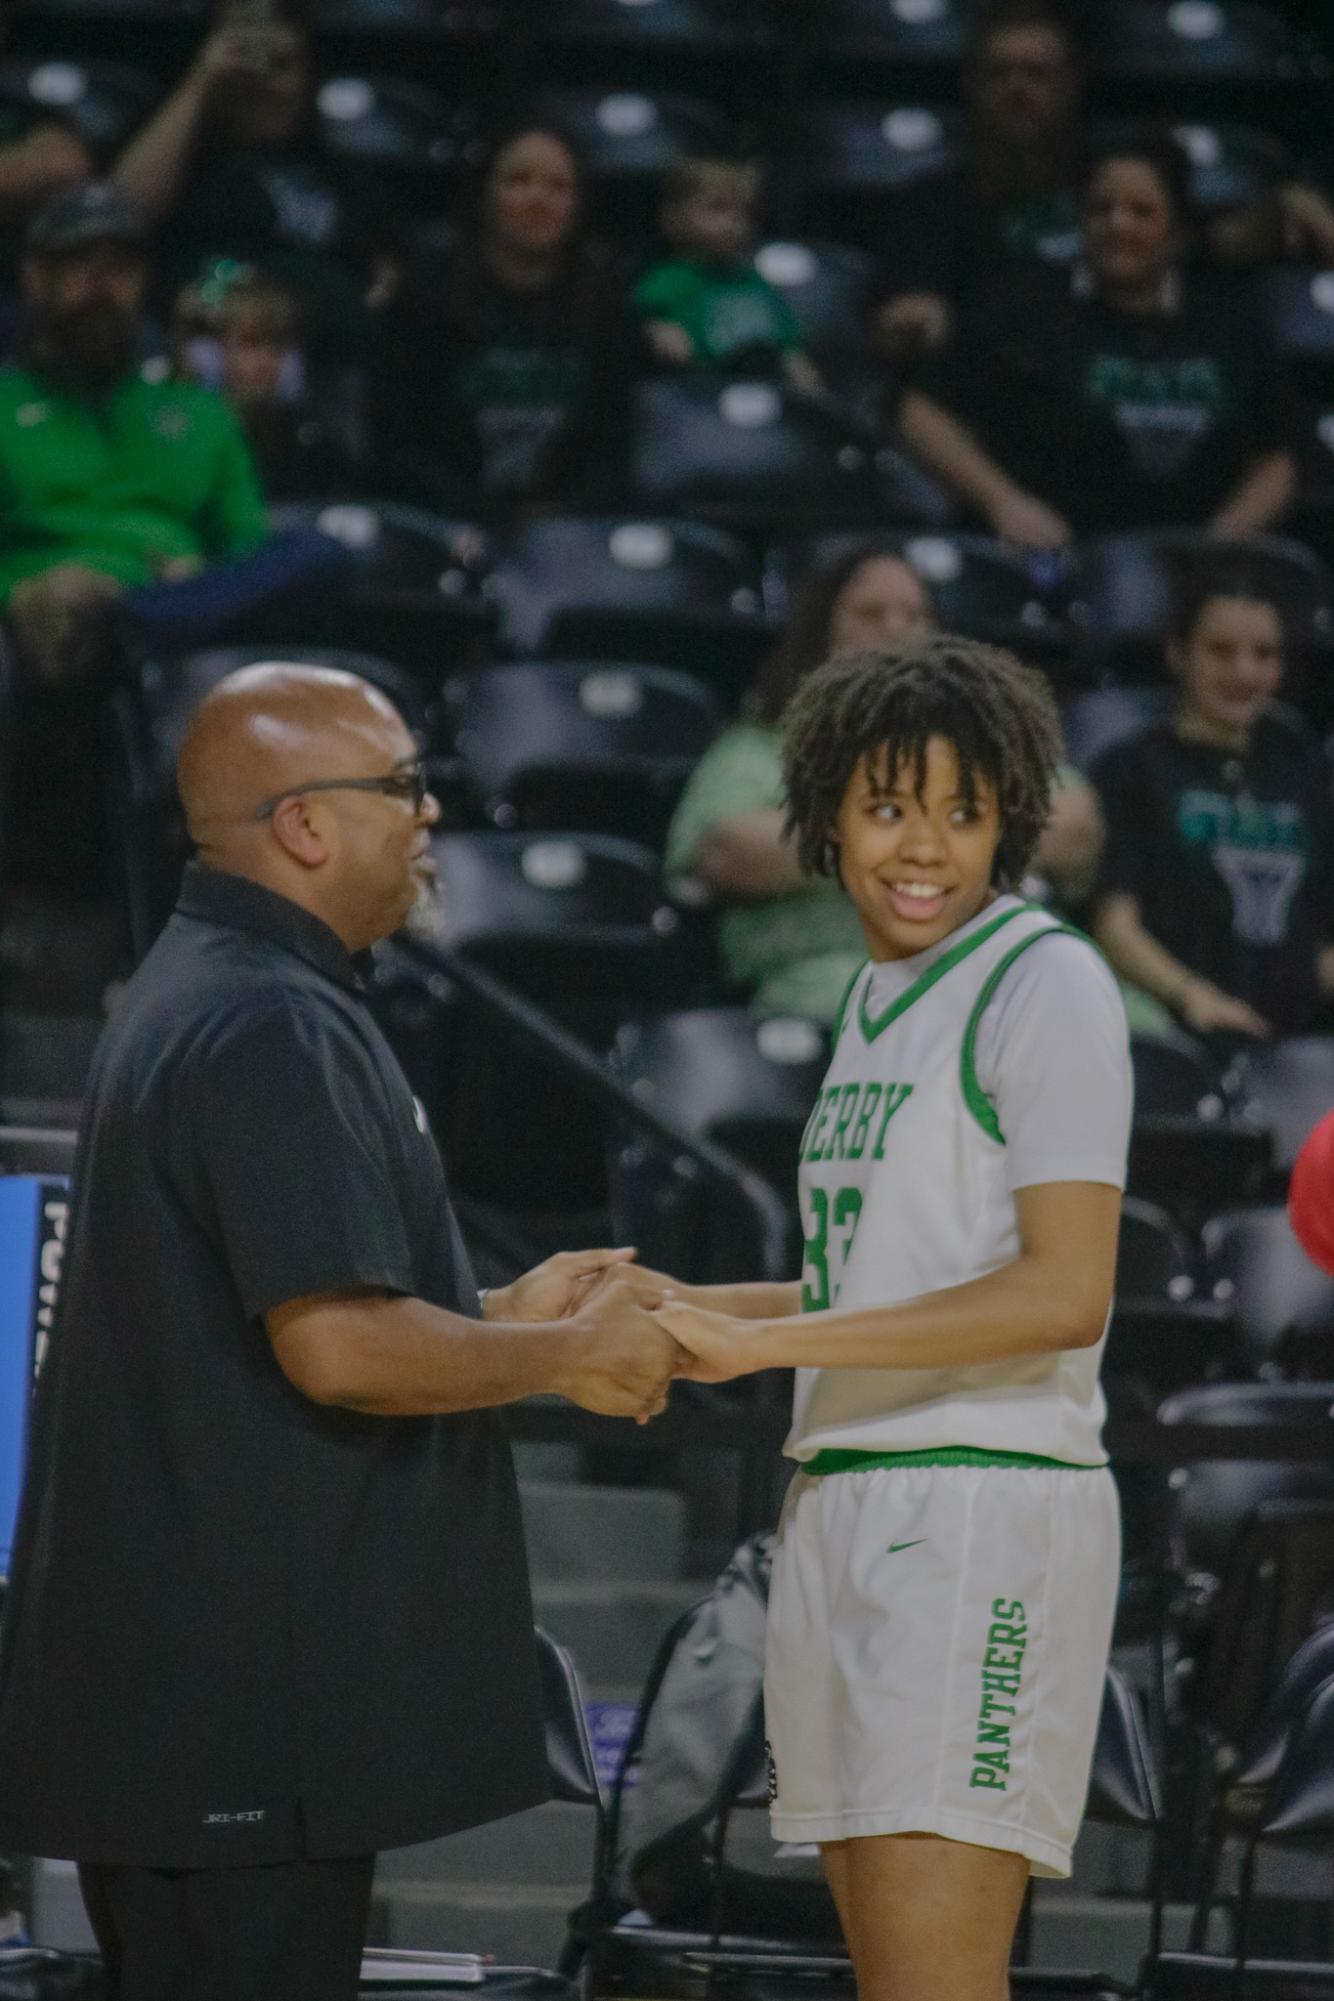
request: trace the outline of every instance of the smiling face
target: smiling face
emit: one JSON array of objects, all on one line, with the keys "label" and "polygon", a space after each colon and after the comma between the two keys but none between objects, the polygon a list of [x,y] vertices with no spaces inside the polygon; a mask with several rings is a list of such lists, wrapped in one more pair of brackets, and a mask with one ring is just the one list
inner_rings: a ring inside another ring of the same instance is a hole
[{"label": "smiling face", "polygon": [[1182,252],[1182,232],[1173,197],[1150,161],[1134,158],[1109,158],[1098,168],[1088,184],[1084,197],[1083,224],[1088,264],[1099,287],[1109,291],[1133,291],[1158,285]]},{"label": "smiling face", "polygon": [[564,247],[574,231],[579,207],[579,183],[575,163],[568,149],[552,134],[534,131],[518,135],[498,153],[488,174],[483,199],[483,222],[486,233],[514,250],[531,255],[552,255]]},{"label": "smiling face", "polygon": [[1183,689],[1178,721],[1196,736],[1225,745],[1243,745],[1281,684],[1284,665],[1283,631],[1278,611],[1274,604],[1220,595],[1208,599],[1201,608],[1187,637],[1168,646],[1168,660]]},{"label": "smiling face", "polygon": [[863,759],[852,776],[836,818],[833,836],[839,848],[839,875],[859,914],[871,959],[881,961],[912,956],[941,941],[976,915],[992,899],[994,865],[1001,832],[998,802],[993,788],[978,773],[971,801],[963,783],[955,747],[942,736],[928,738],[921,784],[911,762],[892,769],[887,752],[879,760]]},{"label": "smiling face", "polygon": [[936,629],[935,615],[925,587],[907,562],[895,556],[871,556],[857,567],[837,596],[830,617],[826,651],[829,656],[875,649],[896,650],[925,638]]}]

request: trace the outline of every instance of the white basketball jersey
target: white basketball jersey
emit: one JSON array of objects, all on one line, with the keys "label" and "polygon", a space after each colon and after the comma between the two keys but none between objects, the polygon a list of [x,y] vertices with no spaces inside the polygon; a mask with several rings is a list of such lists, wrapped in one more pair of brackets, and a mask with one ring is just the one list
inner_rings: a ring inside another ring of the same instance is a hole
[{"label": "white basketball jersey", "polygon": [[[1005,896],[974,920],[895,1001],[876,1014],[870,964],[856,978],[845,1003],[829,1070],[803,1136],[799,1180],[805,1249],[803,1311],[888,1305],[962,1284],[1013,1261],[1020,1251],[1015,1206],[1007,1180],[1005,1138],[972,1065],[978,1024],[1013,960],[1064,927],[1046,911]],[[797,1371],[793,1424],[785,1450],[803,1462],[828,1448],[905,1453],[959,1447],[1035,1455],[1081,1466],[1106,1463],[1100,1435],[1105,1406],[1098,1380],[1102,1342],[1098,1346],[962,1368],[904,1369],[803,1368]]]}]

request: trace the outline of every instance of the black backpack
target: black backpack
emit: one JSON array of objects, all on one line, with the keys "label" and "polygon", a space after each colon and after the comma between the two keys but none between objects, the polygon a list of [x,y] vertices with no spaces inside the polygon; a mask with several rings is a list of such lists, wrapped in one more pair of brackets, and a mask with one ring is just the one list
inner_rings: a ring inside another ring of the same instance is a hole
[{"label": "black backpack", "polygon": [[788,1937],[838,1939],[837,1923],[815,1849],[774,1845],[763,1813],[730,1810],[739,1797],[752,1802],[767,1785],[762,1683],[765,1627],[773,1537],[763,1533],[740,1545],[710,1593],[680,1618],[664,1638],[646,1683],[614,1790],[611,1832],[620,1895],[659,1923]]}]

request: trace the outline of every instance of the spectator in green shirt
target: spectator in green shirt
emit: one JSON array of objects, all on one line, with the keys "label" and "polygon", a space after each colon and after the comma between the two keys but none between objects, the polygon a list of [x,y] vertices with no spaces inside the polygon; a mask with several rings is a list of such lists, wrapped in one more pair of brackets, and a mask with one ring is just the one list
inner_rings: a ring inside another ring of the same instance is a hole
[{"label": "spectator in green shirt", "polygon": [[[837,882],[803,873],[785,826],[779,718],[803,677],[835,654],[873,649],[899,652],[937,630],[936,612],[924,583],[890,541],[870,540],[841,548],[811,570],[798,592],[787,632],[760,671],[744,717],[715,740],[691,776],[668,831],[664,868],[669,878],[703,883],[717,907],[717,938],[724,972],[761,1015],[793,1014],[833,1021],[850,980],[865,960],[865,945],[854,909]],[[1072,772],[1063,775],[1033,866],[1056,898],[1076,892],[1091,874],[1101,845],[1101,823],[1091,786]]]},{"label": "spectator in green shirt", "polygon": [[7,814],[12,879],[86,896],[105,872],[107,844],[98,819],[98,704],[89,687],[122,647],[169,654],[219,638],[258,607],[344,572],[350,559],[337,543],[311,530],[271,538],[251,458],[237,421],[221,398],[192,384],[146,380],[134,363],[139,321],[149,267],[142,213],[110,184],[91,183],[65,192],[40,211],[28,229],[21,278],[26,340],[20,364],[0,371],[0,604],[24,682],[14,723],[13,790]]},{"label": "spectator in green shirt", "polygon": [[692,158],[679,162],[666,177],[660,220],[662,235],[674,254],[648,271],[634,294],[647,346],[656,361],[668,367],[721,370],[762,367],[781,371],[800,387],[819,388],[819,375],[802,349],[799,329],[786,299],[754,267],[749,258],[755,242],[759,178],[753,165],[720,159]]},{"label": "spectator in green shirt", "polygon": [[39,683],[66,680],[95,666],[109,607],[127,587],[192,576],[211,560],[256,549],[266,536],[262,499],[239,427],[220,399],[187,385],[146,382],[135,367],[134,347],[148,271],[144,224],[137,210],[110,187],[92,184],[59,197],[38,215],[29,233],[21,277],[27,341],[21,364],[0,371],[0,600],[26,669]]}]

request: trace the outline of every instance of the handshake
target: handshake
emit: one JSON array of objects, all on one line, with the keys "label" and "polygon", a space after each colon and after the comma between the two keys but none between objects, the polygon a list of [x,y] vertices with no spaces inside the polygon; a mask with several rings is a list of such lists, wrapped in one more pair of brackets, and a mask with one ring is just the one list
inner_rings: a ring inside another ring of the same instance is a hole
[{"label": "handshake", "polygon": [[633,1262],[632,1251],[560,1252],[511,1284],[485,1295],[485,1317],[491,1321],[539,1321],[552,1323],[553,1344],[560,1344],[554,1362],[552,1388],[583,1408],[601,1414],[633,1417],[642,1424],[665,1410],[670,1384],[676,1377],[699,1375],[696,1359],[666,1326],[663,1310],[678,1318],[693,1289]]}]

